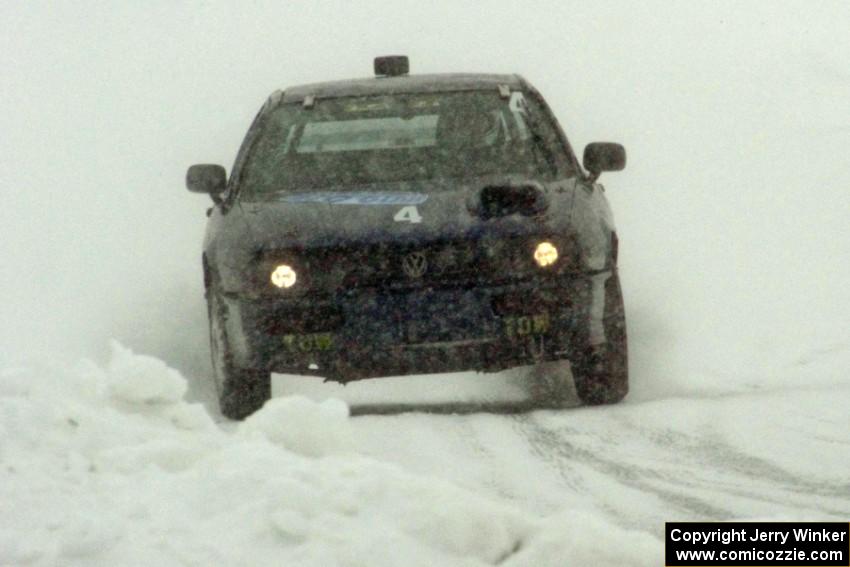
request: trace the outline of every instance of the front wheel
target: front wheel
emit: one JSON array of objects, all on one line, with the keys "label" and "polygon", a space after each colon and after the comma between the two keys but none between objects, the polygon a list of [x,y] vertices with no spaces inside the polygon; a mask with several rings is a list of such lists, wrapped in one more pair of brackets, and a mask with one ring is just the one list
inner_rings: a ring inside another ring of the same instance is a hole
[{"label": "front wheel", "polygon": [[587,405],[600,405],[617,403],[625,397],[629,390],[628,379],[628,362],[626,324],[623,299],[618,276],[614,274],[605,283],[605,305],[603,319],[603,327],[606,339],[604,343],[580,349],[571,362],[571,367],[577,395],[581,401]]},{"label": "front wheel", "polygon": [[226,323],[228,315],[227,308],[214,286],[207,291],[211,355],[215,382],[221,413],[230,419],[241,420],[260,409],[271,396],[271,387],[270,372],[262,370],[238,368],[234,363],[227,336]]}]

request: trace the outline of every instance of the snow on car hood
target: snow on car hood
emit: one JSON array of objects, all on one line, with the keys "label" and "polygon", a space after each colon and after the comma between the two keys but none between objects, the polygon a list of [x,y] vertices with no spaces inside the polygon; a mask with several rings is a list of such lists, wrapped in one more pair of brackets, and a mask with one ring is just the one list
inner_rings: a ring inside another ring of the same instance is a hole
[{"label": "snow on car hood", "polygon": [[[536,233],[552,222],[567,221],[575,181],[571,180],[552,186],[538,185],[547,202],[547,210],[541,215],[513,214],[485,221],[475,211],[481,190],[495,183],[505,183],[505,179],[485,179],[460,182],[430,182],[361,186],[339,191],[322,190],[272,194],[256,201],[242,202],[241,209],[252,237],[259,246],[280,247],[295,245],[309,247],[392,241],[397,242],[473,238],[489,230],[508,236]],[[522,183],[522,180],[508,180],[512,183]]]}]

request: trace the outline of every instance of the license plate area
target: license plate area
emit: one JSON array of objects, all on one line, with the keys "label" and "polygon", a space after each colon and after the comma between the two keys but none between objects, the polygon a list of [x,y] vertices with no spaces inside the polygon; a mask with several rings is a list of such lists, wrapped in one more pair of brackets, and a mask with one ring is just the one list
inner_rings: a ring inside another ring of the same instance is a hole
[{"label": "license plate area", "polygon": [[401,331],[402,339],[406,344],[440,343],[477,340],[491,340],[499,334],[498,323],[482,306],[482,299],[476,290],[453,291],[445,293],[430,291],[409,294],[406,300],[406,309],[398,318],[398,327]]}]

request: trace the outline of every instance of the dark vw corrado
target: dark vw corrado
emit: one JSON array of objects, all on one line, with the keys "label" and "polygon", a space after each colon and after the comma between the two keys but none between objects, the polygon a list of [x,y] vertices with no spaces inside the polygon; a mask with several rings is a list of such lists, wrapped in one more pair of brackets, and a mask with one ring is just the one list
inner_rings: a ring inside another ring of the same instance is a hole
[{"label": "dark vw corrado", "polygon": [[258,409],[270,397],[270,372],[309,374],[343,382],[379,376],[466,370],[492,371],[555,360],[569,360],[578,396],[588,405],[621,401],[628,389],[625,317],[617,266],[617,236],[603,187],[595,182],[601,172],[623,169],[626,155],[621,145],[597,142],[585,148],[582,171],[561,128],[538,92],[519,75],[456,74],[408,76],[406,57],[376,58],[376,78],[307,85],[273,93],[257,115],[241,147],[229,179],[220,165],[194,165],[186,173],[189,190],[210,194],[213,199],[204,245],[203,262],[215,379],[223,414],[238,419]]}]

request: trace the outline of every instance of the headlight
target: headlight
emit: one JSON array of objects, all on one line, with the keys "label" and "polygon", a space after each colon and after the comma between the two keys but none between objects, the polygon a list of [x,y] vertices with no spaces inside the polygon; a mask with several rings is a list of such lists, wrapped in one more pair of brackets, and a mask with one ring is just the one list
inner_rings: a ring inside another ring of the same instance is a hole
[{"label": "headlight", "polygon": [[555,263],[558,258],[558,250],[551,242],[545,241],[538,244],[534,252],[534,258],[537,264],[541,267],[549,266]]},{"label": "headlight", "polygon": [[290,288],[296,283],[297,279],[296,273],[294,269],[288,265],[282,264],[275,267],[271,274],[270,280],[277,288]]}]

